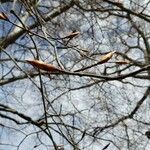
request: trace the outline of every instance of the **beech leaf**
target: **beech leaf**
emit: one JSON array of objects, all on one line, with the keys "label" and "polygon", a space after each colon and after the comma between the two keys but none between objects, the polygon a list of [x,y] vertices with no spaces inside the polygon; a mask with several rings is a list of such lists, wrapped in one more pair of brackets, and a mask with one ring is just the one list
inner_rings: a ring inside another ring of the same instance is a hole
[{"label": "beech leaf", "polygon": [[102,56],[99,62],[98,63],[98,64],[102,64],[105,63],[112,58],[112,57],[116,51],[113,51],[106,54],[107,55]]},{"label": "beech leaf", "polygon": [[3,20],[9,20],[6,14],[2,12],[0,14],[0,19]]},{"label": "beech leaf", "polygon": [[27,60],[28,63],[37,68],[42,70],[51,72],[55,72],[62,71],[60,69],[56,67],[51,64],[49,64],[40,60]]},{"label": "beech leaf", "polygon": [[125,65],[131,63],[128,61],[116,61],[117,64],[121,65]]},{"label": "beech leaf", "polygon": [[74,31],[68,34],[68,35],[63,38],[63,39],[67,39],[65,38],[70,39],[74,38],[74,37],[79,35],[81,33],[78,31]]}]

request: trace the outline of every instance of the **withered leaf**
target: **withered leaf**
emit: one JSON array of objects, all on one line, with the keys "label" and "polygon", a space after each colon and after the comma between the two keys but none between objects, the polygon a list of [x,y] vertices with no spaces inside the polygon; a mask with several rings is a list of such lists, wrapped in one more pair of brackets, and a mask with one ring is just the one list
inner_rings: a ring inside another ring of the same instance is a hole
[{"label": "withered leaf", "polygon": [[3,20],[9,20],[6,14],[2,12],[0,14],[0,19]]},{"label": "withered leaf", "polygon": [[81,33],[78,31],[74,31],[76,32],[72,32],[68,34],[68,35],[63,38],[63,39],[67,39],[65,38],[69,39],[72,38],[70,39],[74,38],[74,37],[79,35]]},{"label": "withered leaf", "polygon": [[110,52],[103,56],[98,63],[98,64],[102,64],[105,63],[112,58],[112,57],[116,51],[111,51],[113,52]]},{"label": "withered leaf", "polygon": [[52,72],[56,72],[61,71],[60,69],[56,67],[51,64],[49,64],[45,62],[38,60],[27,60],[28,64],[29,63],[33,66],[39,69],[46,71]]},{"label": "withered leaf", "polygon": [[117,61],[115,62],[119,65],[123,65],[130,64],[130,62],[128,61]]}]

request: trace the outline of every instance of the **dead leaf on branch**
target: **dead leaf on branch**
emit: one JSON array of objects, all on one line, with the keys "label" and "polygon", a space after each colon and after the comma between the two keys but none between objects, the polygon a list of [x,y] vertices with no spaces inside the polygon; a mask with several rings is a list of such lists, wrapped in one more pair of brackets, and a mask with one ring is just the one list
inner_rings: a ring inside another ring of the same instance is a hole
[{"label": "dead leaf on branch", "polygon": [[81,33],[78,31],[74,31],[70,33],[66,36],[61,39],[71,39],[79,35]]},{"label": "dead leaf on branch", "polygon": [[58,72],[62,71],[60,69],[56,67],[51,64],[49,64],[40,60],[27,60],[28,63],[37,68],[45,71],[52,72],[57,72],[60,71]]},{"label": "dead leaf on branch", "polygon": [[98,63],[98,64],[102,64],[105,63],[110,60],[116,51],[111,51],[113,52],[110,52],[103,56],[102,57]]},{"label": "dead leaf on branch", "polygon": [[70,33],[68,33],[68,35],[60,39],[67,39],[66,43],[65,44],[65,45],[69,45],[68,44],[73,38],[77,37],[80,33],[81,32],[75,30]]},{"label": "dead leaf on branch", "polygon": [[114,63],[117,63],[119,65],[123,65],[130,64],[130,62],[128,61],[117,61]]},{"label": "dead leaf on branch", "polygon": [[0,14],[0,19],[3,20],[9,20],[6,14],[2,12]]}]

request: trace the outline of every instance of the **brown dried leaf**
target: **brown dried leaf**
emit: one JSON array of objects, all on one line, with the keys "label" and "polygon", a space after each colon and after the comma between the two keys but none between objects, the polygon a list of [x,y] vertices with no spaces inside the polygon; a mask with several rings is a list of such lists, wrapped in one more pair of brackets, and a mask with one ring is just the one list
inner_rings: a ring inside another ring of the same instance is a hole
[{"label": "brown dried leaf", "polygon": [[116,51],[111,51],[113,52],[110,52],[103,56],[98,63],[98,64],[102,64],[105,63],[112,58],[112,57]]},{"label": "brown dried leaf", "polygon": [[121,65],[125,65],[131,63],[128,61],[116,61],[117,64]]},{"label": "brown dried leaf", "polygon": [[7,16],[7,15],[2,12],[0,14],[0,19],[3,20],[9,20]]},{"label": "brown dried leaf", "polygon": [[67,39],[65,38],[70,39],[74,38],[74,37],[79,35],[81,33],[78,31],[74,31],[76,32],[72,32],[68,34],[68,35],[63,38]]},{"label": "brown dried leaf", "polygon": [[46,71],[52,72],[56,72],[61,71],[60,69],[52,65],[39,60],[27,60],[27,62],[31,64],[33,66],[39,69]]}]

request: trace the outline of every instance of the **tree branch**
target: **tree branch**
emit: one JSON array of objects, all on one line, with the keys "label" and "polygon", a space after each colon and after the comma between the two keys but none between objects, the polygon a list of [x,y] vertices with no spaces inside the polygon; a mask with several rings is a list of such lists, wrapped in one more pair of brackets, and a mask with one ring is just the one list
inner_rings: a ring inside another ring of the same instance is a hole
[{"label": "tree branch", "polygon": [[[27,30],[22,28],[23,29],[9,34],[5,40],[1,43],[2,47],[3,48],[5,49],[6,48],[10,45],[14,43],[17,39],[29,30],[30,30],[31,30],[39,26],[40,25],[39,22],[35,22],[35,23],[29,26],[28,28],[28,30]],[[46,14],[43,18],[45,22],[51,21],[53,19],[61,14],[65,12],[69,9],[74,5],[74,2],[72,1],[67,5],[66,5],[59,7],[55,10],[50,13]],[[1,52],[1,48],[0,50]]]}]

